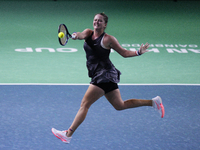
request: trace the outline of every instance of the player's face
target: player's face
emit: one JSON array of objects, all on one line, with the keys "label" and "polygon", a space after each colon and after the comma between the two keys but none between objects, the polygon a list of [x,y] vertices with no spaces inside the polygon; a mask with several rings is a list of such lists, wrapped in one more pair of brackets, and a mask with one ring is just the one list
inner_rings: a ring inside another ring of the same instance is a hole
[{"label": "player's face", "polygon": [[94,18],[93,23],[94,30],[95,29],[105,29],[107,24],[106,24],[102,15],[97,14]]}]

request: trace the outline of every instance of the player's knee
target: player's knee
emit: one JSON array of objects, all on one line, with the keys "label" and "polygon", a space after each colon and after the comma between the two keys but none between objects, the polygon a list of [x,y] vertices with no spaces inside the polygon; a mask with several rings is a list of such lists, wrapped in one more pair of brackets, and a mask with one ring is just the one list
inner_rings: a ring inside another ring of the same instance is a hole
[{"label": "player's knee", "polygon": [[118,111],[120,111],[124,109],[124,107],[122,106],[114,106],[114,108]]},{"label": "player's knee", "polygon": [[88,108],[92,105],[88,102],[83,100],[81,103],[81,106],[79,107],[90,109]]}]

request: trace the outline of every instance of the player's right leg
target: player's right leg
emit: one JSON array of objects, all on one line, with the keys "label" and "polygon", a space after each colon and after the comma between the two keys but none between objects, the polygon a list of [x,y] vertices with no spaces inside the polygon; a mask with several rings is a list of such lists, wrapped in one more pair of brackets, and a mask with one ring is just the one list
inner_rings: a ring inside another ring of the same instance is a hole
[{"label": "player's right leg", "polygon": [[[88,110],[93,103],[97,100],[104,95],[104,91],[100,88],[94,85],[90,84],[90,85],[87,90],[82,100],[80,108],[75,117],[73,122],[70,127],[69,130],[68,129],[66,133],[65,131],[67,137],[71,137],[74,132],[78,127],[84,120],[86,117]],[[61,140],[63,141],[62,138]],[[61,132],[63,132],[62,130]],[[56,137],[58,137],[57,135]]]},{"label": "player's right leg", "polygon": [[90,85],[87,90],[82,100],[80,108],[76,115],[74,120],[71,126],[69,127],[74,131],[68,131],[67,136],[72,136],[72,135],[74,132],[78,127],[84,120],[87,114],[88,110],[93,103],[97,100],[104,95],[104,91],[100,88],[94,85],[90,84]]}]

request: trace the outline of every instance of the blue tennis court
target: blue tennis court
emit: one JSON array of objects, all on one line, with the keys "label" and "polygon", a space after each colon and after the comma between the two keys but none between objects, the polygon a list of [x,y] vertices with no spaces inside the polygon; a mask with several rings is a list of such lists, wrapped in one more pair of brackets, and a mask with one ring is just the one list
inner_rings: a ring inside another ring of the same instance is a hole
[{"label": "blue tennis court", "polygon": [[[0,12],[1,24],[0,33],[0,140],[0,150],[59,150],[63,149],[76,150],[159,150],[200,150],[200,144],[200,54],[200,14],[200,1],[149,1],[91,0],[42,0],[29,0],[0,1]],[[109,17],[109,22],[105,32],[116,37],[121,45],[128,50],[137,50],[141,43],[150,43],[150,52],[135,58],[123,58],[115,51],[111,52],[111,61],[122,73],[119,86],[123,100],[132,98],[151,99],[157,95],[161,96],[165,109],[165,116],[162,120],[159,114],[151,107],[143,107],[121,111],[116,111],[104,97],[100,99],[92,105],[85,120],[74,134],[70,144],[64,144],[52,134],[51,129],[53,127],[59,130],[66,130],[71,124],[80,106],[82,98],[87,90],[90,80],[87,73],[85,53],[83,49],[83,41],[76,41],[70,40],[64,48],[58,42],[58,24],[66,23],[70,33],[82,31],[86,28],[92,28],[92,21],[95,14],[104,11]]]},{"label": "blue tennis court", "polygon": [[0,85],[0,107],[1,117],[0,128],[1,134],[0,139],[1,141],[0,148],[5,150],[10,149],[67,149],[81,150],[92,149],[101,149],[116,150],[125,149],[129,150],[136,149],[193,149],[200,149],[199,139],[200,123],[199,96],[200,86],[170,85],[119,85],[123,99],[136,98],[151,98],[159,94],[163,99],[166,115],[162,120],[159,115],[154,109],[147,107],[136,108],[123,111],[116,111],[107,101],[104,97],[95,103],[90,109],[86,119],[73,136],[73,138],[70,144],[64,144],[51,133],[51,128],[54,127],[63,130],[67,129],[70,125],[79,108],[82,96],[89,85]]}]

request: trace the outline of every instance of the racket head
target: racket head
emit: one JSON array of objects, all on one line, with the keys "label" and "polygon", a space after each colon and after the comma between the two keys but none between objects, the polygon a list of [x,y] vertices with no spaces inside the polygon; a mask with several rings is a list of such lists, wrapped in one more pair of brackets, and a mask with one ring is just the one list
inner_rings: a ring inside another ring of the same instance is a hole
[{"label": "racket head", "polygon": [[65,24],[60,24],[58,28],[58,33],[63,32],[64,33],[64,37],[62,38],[58,38],[59,42],[62,46],[65,46],[67,43],[69,39],[70,37],[71,39],[71,35],[68,30]]}]

